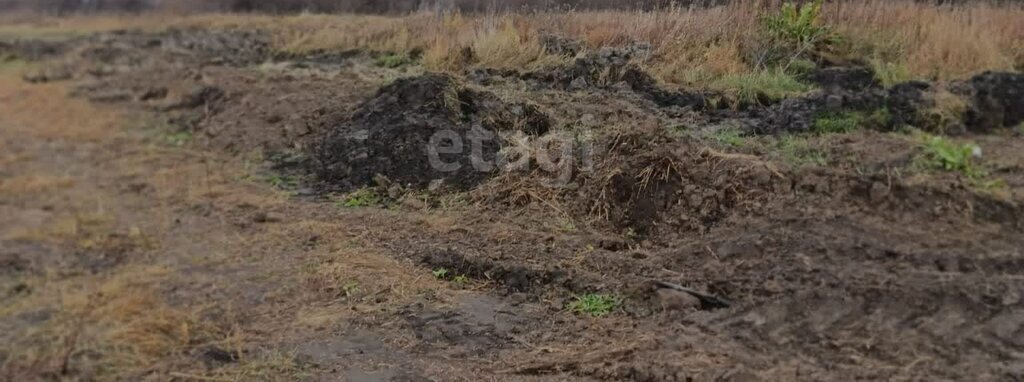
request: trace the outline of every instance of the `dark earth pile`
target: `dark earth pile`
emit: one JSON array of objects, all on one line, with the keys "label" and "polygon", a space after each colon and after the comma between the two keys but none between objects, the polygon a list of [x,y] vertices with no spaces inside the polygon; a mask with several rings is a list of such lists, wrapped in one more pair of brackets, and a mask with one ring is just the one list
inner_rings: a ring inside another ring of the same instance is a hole
[{"label": "dark earth pile", "polygon": [[532,106],[520,103],[507,103],[490,93],[467,88],[449,75],[428,74],[417,77],[400,79],[381,89],[375,97],[361,105],[351,118],[330,130],[317,154],[321,180],[339,185],[342,190],[371,185],[376,175],[382,175],[401,185],[423,188],[438,180],[457,189],[468,189],[498,172],[497,161],[501,143],[499,133],[520,131],[536,135],[547,132],[550,123],[545,115]]},{"label": "dark earth pile", "polygon": [[830,68],[817,71],[812,77],[821,89],[806,96],[784,100],[765,109],[750,111],[760,121],[755,124],[755,130],[762,133],[791,132],[806,132],[813,128],[814,120],[826,113],[859,112],[863,113],[884,112],[872,127],[890,131],[908,125],[934,132],[957,133],[1017,127],[1024,119],[1024,73],[988,72],[977,75],[966,81],[954,82],[944,86],[923,81],[914,81],[898,84],[889,89],[884,89],[875,81],[871,72],[864,68]]}]

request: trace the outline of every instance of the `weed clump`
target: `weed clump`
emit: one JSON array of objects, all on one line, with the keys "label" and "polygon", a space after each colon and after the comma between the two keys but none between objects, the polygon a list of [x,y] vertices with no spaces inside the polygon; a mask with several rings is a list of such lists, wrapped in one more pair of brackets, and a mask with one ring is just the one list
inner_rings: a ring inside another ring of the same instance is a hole
[{"label": "weed clump", "polygon": [[726,128],[724,129],[720,129],[709,135],[712,140],[724,146],[736,148],[742,147],[746,145],[746,140],[743,136],[740,130],[733,128]]},{"label": "weed clump", "polygon": [[860,124],[859,118],[855,115],[851,113],[824,113],[819,115],[814,119],[813,129],[815,133],[823,134],[849,133],[857,130]]},{"label": "weed clump", "polygon": [[762,104],[770,103],[784,99],[801,95],[811,90],[811,86],[802,82],[794,76],[780,69],[774,69],[726,75],[715,82],[711,87],[734,96],[737,103],[741,105]]},{"label": "weed clump", "polygon": [[865,112],[831,112],[819,113],[814,119],[812,128],[815,133],[824,135],[827,134],[836,134],[849,133],[862,128],[881,128],[887,126],[891,118],[889,111],[885,108],[881,108],[869,113]]},{"label": "weed clump", "polygon": [[569,305],[569,309],[575,313],[588,315],[592,317],[602,317],[610,313],[621,305],[623,301],[620,297],[606,294],[586,294],[578,296],[574,296],[574,300]]},{"label": "weed clump", "polygon": [[921,161],[927,168],[960,173],[970,178],[984,177],[985,173],[975,162],[981,155],[980,147],[972,143],[959,144],[943,137],[926,135],[924,139],[923,150]]},{"label": "weed clump", "polygon": [[760,27],[767,39],[760,49],[755,50],[756,58],[755,63],[761,67],[780,66],[788,68],[795,63],[797,67],[803,66],[807,56],[835,42],[835,35],[830,27],[822,24],[821,20],[822,0],[816,0],[802,5],[786,2],[777,14],[761,16]]},{"label": "weed clump", "polygon": [[966,178],[969,185],[979,190],[989,192],[1005,187],[1006,183],[1003,179],[993,178],[980,162],[982,152],[981,148],[973,143],[957,143],[946,138],[924,134],[923,138],[922,153],[917,159],[916,164],[927,169],[958,173]]},{"label": "weed clump", "polygon": [[442,280],[446,278],[449,275],[450,271],[444,268],[438,268],[440,269],[436,269],[431,272],[434,277]]},{"label": "weed clump", "polygon": [[811,165],[822,166],[828,163],[828,157],[827,153],[815,147],[808,141],[807,137],[796,135],[786,135],[779,138],[776,144],[776,148],[783,161],[792,166],[799,167]]},{"label": "weed clump", "polygon": [[352,192],[345,196],[343,200],[338,204],[342,207],[349,208],[355,208],[376,206],[382,204],[383,198],[372,188],[367,188],[362,188]]},{"label": "weed clump", "polygon": [[416,58],[409,54],[399,53],[392,53],[379,56],[374,59],[374,65],[380,67],[394,69],[416,64],[417,60]]}]

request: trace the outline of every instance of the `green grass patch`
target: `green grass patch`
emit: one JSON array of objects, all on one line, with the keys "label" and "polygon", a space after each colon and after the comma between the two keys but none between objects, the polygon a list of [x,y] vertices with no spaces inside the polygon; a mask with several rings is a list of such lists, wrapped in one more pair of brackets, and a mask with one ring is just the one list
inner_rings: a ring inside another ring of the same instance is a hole
[{"label": "green grass patch", "polygon": [[178,131],[176,132],[170,132],[166,134],[164,138],[167,143],[179,147],[183,146],[189,142],[193,139],[193,134],[189,131]]},{"label": "green grass patch", "polygon": [[734,128],[725,128],[714,131],[706,136],[720,145],[736,148],[745,146],[747,142],[741,131]]},{"label": "green grass patch", "polygon": [[148,130],[148,134],[153,134],[149,136],[157,143],[180,147],[184,146],[193,140],[194,136],[192,132],[188,130],[183,130],[181,127],[173,125],[163,118],[153,117],[143,117],[139,122],[142,126],[144,130]]},{"label": "green grass patch", "polygon": [[884,87],[889,88],[897,84],[906,82],[914,79],[909,70],[902,64],[882,60],[877,58],[869,61],[870,66],[874,72],[876,78]]},{"label": "green grass patch", "polygon": [[383,198],[372,188],[363,188],[348,194],[338,203],[340,207],[349,208],[370,207],[379,205],[383,202]]},{"label": "green grass patch", "polygon": [[811,86],[798,80],[795,76],[780,69],[764,70],[745,73],[727,75],[713,82],[711,88],[722,91],[735,97],[736,101],[741,104],[761,104],[801,95],[811,90]]},{"label": "green grass patch", "polygon": [[814,61],[802,58],[797,58],[790,60],[786,67],[786,71],[795,75],[801,78],[805,78],[811,75],[817,69],[817,65]]},{"label": "green grass patch", "polygon": [[860,127],[861,123],[859,116],[853,113],[824,113],[819,115],[814,119],[813,129],[815,133],[822,134],[850,133],[856,130]]},{"label": "green grass patch", "polygon": [[403,53],[393,53],[379,56],[374,59],[374,65],[379,67],[388,68],[398,68],[415,64],[417,60],[415,60],[407,54]]},{"label": "green grass patch", "polygon": [[623,300],[616,296],[605,294],[586,294],[578,296],[574,296],[574,300],[568,306],[571,311],[575,313],[588,315],[592,317],[602,317],[612,312],[622,304]]},{"label": "green grass patch", "polygon": [[919,159],[920,163],[930,169],[961,173],[969,178],[984,177],[985,171],[976,163],[981,153],[980,147],[972,143],[958,143],[943,137],[925,134],[923,138],[922,153]]},{"label": "green grass patch", "polygon": [[441,280],[446,279],[450,272],[447,269],[443,268],[439,268],[437,269],[436,269],[431,272],[434,277]]},{"label": "green grass patch", "polygon": [[465,275],[458,275],[453,278],[452,281],[453,282],[457,285],[461,287],[464,287],[470,284],[470,278]]},{"label": "green grass patch", "polygon": [[801,167],[811,165],[818,166],[822,166],[828,163],[828,155],[825,151],[815,147],[809,142],[807,137],[796,135],[785,135],[778,138],[774,147],[783,161],[792,166],[797,167]]},{"label": "green grass patch", "polygon": [[891,115],[888,109],[882,108],[869,113],[863,112],[830,112],[818,114],[815,118],[813,126],[813,132],[820,134],[830,134],[849,133],[862,128],[881,128],[889,125],[891,119]]},{"label": "green grass patch", "polygon": [[299,184],[299,180],[293,176],[287,175],[277,174],[273,174],[267,176],[263,178],[264,182],[270,185],[275,188],[282,189],[291,189],[297,187]]},{"label": "green grass patch", "polygon": [[944,137],[927,134],[922,134],[922,151],[915,162],[918,166],[931,170],[958,173],[966,178],[971,186],[982,191],[992,192],[1006,187],[1006,183],[1003,179],[993,178],[981,163],[981,148],[972,142],[958,143]]}]

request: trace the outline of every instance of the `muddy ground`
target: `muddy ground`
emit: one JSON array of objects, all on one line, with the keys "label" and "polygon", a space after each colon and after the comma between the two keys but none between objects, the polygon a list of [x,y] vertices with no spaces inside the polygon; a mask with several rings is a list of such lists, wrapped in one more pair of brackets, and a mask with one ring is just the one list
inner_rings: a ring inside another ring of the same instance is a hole
[{"label": "muddy ground", "polygon": [[[820,89],[798,99],[745,101],[709,91],[663,88],[630,61],[644,46],[617,47],[581,54],[564,66],[532,72],[425,73],[417,64],[387,69],[370,52],[327,53],[300,57],[274,54],[260,32],[189,30],[154,33],[126,32],[80,37],[62,43],[21,41],[0,44],[4,54],[0,204],[0,287],[0,378],[11,380],[504,380],[781,380],[932,379],[1012,380],[1024,378],[1024,142],[1021,74],[989,73],[950,84],[910,83],[884,89],[860,68],[823,68],[807,79]],[[524,169],[471,171],[471,156],[441,157],[463,165],[458,171],[436,171],[423,148],[437,131],[448,130],[468,142],[480,128],[497,136],[478,155],[490,161],[517,147],[558,156],[564,147],[535,144],[555,135],[573,143],[570,160],[526,161]],[[978,174],[928,168],[920,130],[978,144]],[[887,115],[845,132],[813,132],[816,118],[828,113],[870,113],[885,108]],[[574,298],[591,292],[618,296],[622,305],[601,318],[578,314],[569,308]]]}]

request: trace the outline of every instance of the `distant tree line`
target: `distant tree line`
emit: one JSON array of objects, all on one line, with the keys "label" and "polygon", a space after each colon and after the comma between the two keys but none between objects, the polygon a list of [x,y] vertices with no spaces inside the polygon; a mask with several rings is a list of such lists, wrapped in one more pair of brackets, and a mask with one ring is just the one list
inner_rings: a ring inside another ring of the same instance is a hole
[{"label": "distant tree line", "polygon": [[[730,0],[0,0],[0,10],[29,10],[57,14],[100,12],[138,12],[157,9],[170,10],[181,12],[247,12],[270,13],[319,12],[387,13],[405,13],[423,10],[459,10],[465,12],[479,12],[499,10],[601,9],[655,9],[673,6],[709,6],[718,5]],[[926,2],[941,4],[982,2],[1001,3],[1022,3],[1024,0],[920,0]]]}]

